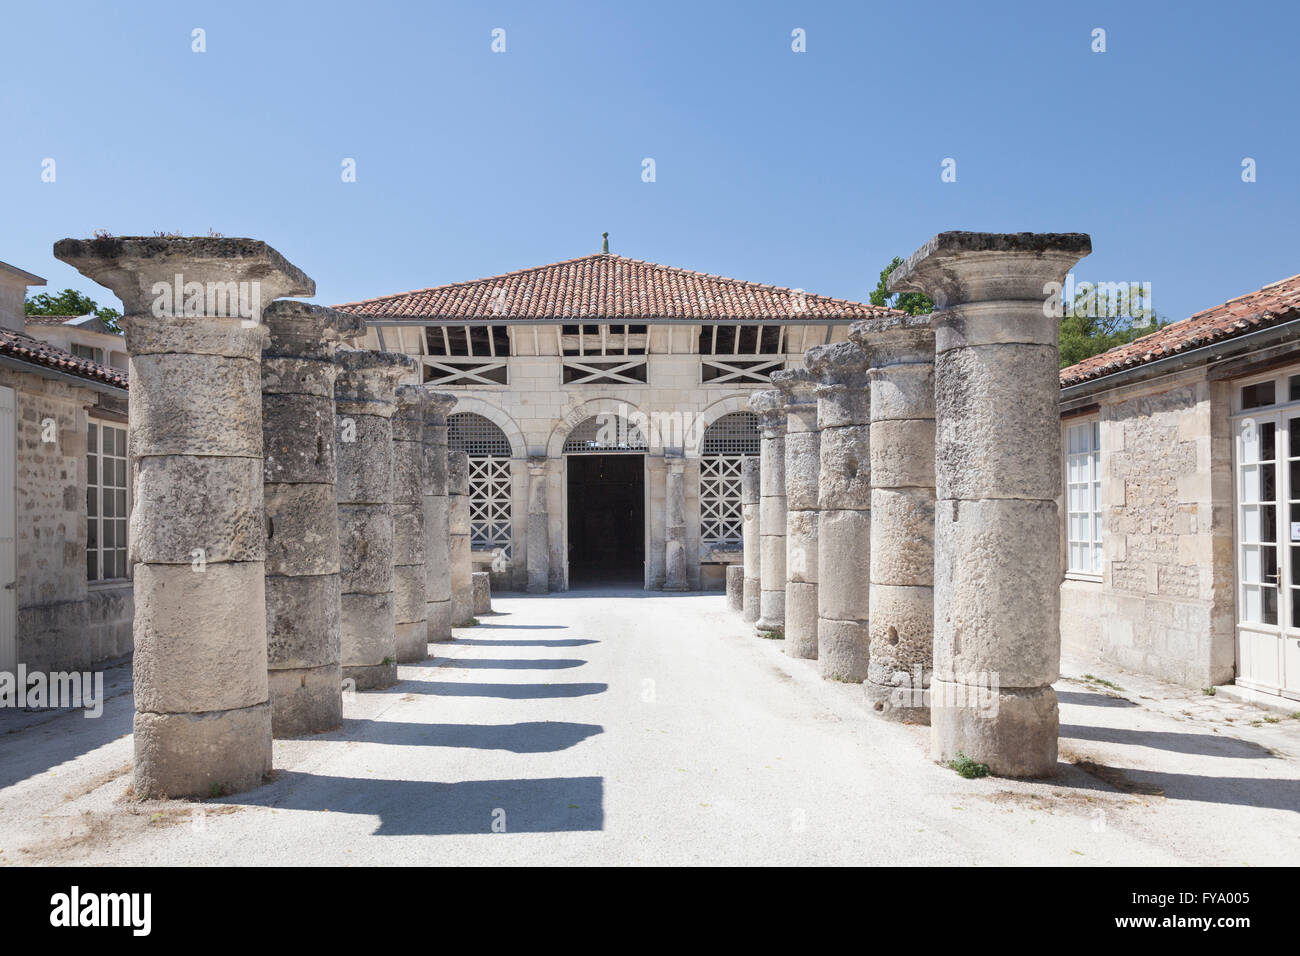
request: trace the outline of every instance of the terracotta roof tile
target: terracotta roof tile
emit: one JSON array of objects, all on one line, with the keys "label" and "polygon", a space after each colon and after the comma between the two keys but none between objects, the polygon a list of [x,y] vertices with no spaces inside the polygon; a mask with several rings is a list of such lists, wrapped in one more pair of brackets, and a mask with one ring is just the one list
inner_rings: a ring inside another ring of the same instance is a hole
[{"label": "terracotta roof tile", "polygon": [[343,304],[335,308],[375,319],[440,319],[599,320],[632,321],[656,318],[697,319],[866,319],[896,314],[887,308],[660,265],[606,253],[597,254],[486,278]]},{"label": "terracotta roof tile", "polygon": [[1206,345],[1300,318],[1300,274],[1277,282],[1169,325],[1129,343],[1084,360],[1059,372],[1061,387],[1074,385]]},{"label": "terracotta roof tile", "polygon": [[126,389],[128,385],[126,377],[118,370],[77,356],[26,335],[0,328],[0,355],[6,355],[34,365],[44,366],[64,373]]}]

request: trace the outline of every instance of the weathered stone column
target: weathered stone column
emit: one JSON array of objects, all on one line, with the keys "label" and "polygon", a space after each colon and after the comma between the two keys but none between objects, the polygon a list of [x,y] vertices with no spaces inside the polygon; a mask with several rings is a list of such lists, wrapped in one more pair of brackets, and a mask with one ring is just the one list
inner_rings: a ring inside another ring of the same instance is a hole
[{"label": "weathered stone column", "polygon": [[124,303],[125,343],[130,356],[130,455],[135,472],[129,543],[134,563],[134,792],[137,797],[206,796],[255,788],[271,768],[271,714],[268,689],[265,578],[266,543],[263,486],[261,352],[267,333],[261,322],[261,305],[283,295],[314,295],[314,282],[265,243],[248,239],[114,238],[58,241],[54,255],[112,290]]},{"label": "weathered stone column", "polygon": [[728,609],[737,613],[743,613],[744,602],[743,598],[744,590],[744,565],[735,563],[726,565],[725,572],[725,592]]},{"label": "weathered stone column", "polygon": [[1048,282],[1062,282],[1071,266],[1092,250],[1088,236],[1080,234],[995,234],[954,232],[938,234],[891,275],[890,291],[922,291],[935,301],[936,487],[935,634],[932,691],[932,757],[943,762],[961,752],[1003,776],[1034,777],[1054,773],[1057,757],[1058,707],[1051,683],[1059,677],[1059,520],[1057,502],[1061,479],[1057,318],[1046,306]]},{"label": "weathered stone column", "polygon": [[761,540],[759,506],[760,496],[760,459],[756,457],[746,457],[742,464],[741,493],[742,497],[744,574],[742,618],[747,622],[757,622],[760,615],[761,593]]},{"label": "weathered stone column", "polygon": [[785,611],[786,557],[785,553],[786,509],[784,466],[786,427],[783,396],[778,389],[755,392],[749,400],[750,408],[759,415],[761,432],[759,525],[760,537],[760,615],[755,627],[770,637],[783,637]]},{"label": "weathered stone column", "polygon": [[528,490],[527,534],[527,593],[547,593],[549,589],[549,516],[547,504],[547,458],[538,456],[528,458],[529,481]]},{"label": "weathered stone column", "polygon": [[665,455],[666,474],[665,517],[665,580],[663,591],[686,591],[690,589],[687,567],[687,535],[685,477],[685,461],[680,454]]},{"label": "weathered stone column", "polygon": [[426,543],[426,621],[428,642],[434,643],[452,641],[450,539],[447,458],[448,452],[448,415],[458,399],[453,394],[429,392],[425,413],[423,441],[425,455],[423,492],[424,496]]},{"label": "weathered stone column", "polygon": [[471,544],[471,521],[469,497],[469,457],[464,451],[452,451],[448,453],[451,597],[453,627],[467,626],[473,619],[472,561]]},{"label": "weathered stone column", "polygon": [[805,365],[819,384],[816,390],[820,439],[818,545],[818,658],[823,678],[855,683],[867,679],[869,655],[870,471],[869,412],[870,401],[865,370],[867,361],[861,350],[850,342],[810,348],[805,354]]},{"label": "weathered stone column", "polygon": [[395,412],[392,421],[393,453],[393,540],[394,608],[396,659],[398,663],[411,663],[428,658],[427,595],[427,566],[424,488],[426,483],[424,438],[425,417],[431,394],[420,385],[407,384],[397,387]]},{"label": "weathered stone column", "polygon": [[492,613],[491,600],[491,590],[490,573],[486,571],[480,572],[476,571],[471,574],[472,582],[473,607],[472,611],[475,618]]},{"label": "weathered stone column", "polygon": [[930,315],[879,319],[852,325],[849,337],[868,355],[870,392],[871,515],[870,579],[870,656],[865,691],[875,713],[894,720],[928,723],[933,641],[934,503],[934,337]]},{"label": "weathered stone column", "polygon": [[789,656],[815,660],[818,655],[818,513],[819,439],[815,383],[806,369],[776,371],[770,378],[784,396],[787,427],[785,442],[786,545],[785,646]]},{"label": "weathered stone column", "polygon": [[339,367],[335,390],[339,438],[337,446],[337,485],[342,603],[341,661],[344,679],[353,681],[357,690],[381,688],[396,682],[396,635],[394,606],[393,471],[392,421],[398,384],[414,367],[414,360],[402,354],[361,350],[340,350],[336,357]]},{"label": "weathered stone column", "polygon": [[339,540],[336,502],[335,350],[340,342],[362,335],[365,323],[358,316],[291,300],[279,300],[264,309],[264,320],[270,335],[262,354],[261,368],[267,556],[265,582],[270,704],[273,736],[282,737],[323,732],[342,726]]}]

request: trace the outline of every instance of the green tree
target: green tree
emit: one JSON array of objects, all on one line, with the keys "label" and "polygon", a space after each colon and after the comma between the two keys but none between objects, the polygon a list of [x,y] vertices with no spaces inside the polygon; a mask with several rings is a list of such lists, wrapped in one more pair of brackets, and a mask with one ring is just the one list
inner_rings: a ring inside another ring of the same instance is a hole
[{"label": "green tree", "polygon": [[1111,315],[1106,303],[1087,293],[1081,291],[1076,297],[1071,313],[1061,317],[1059,328],[1060,368],[1067,368],[1087,358],[1131,342],[1155,331],[1167,324],[1139,294],[1131,302],[1126,294],[1118,304],[1118,314]]},{"label": "green tree", "polygon": [[114,333],[120,332],[117,320],[121,318],[121,312],[108,307],[100,307],[94,300],[70,287],[55,295],[43,293],[27,298],[25,302],[25,315],[55,315],[78,316],[93,314],[102,321]]},{"label": "green tree", "polygon": [[874,305],[889,307],[905,312],[910,315],[921,315],[930,313],[935,309],[931,299],[923,294],[907,292],[891,294],[887,291],[886,285],[889,275],[905,261],[896,255],[889,264],[880,272],[878,284],[870,295],[869,302]]}]

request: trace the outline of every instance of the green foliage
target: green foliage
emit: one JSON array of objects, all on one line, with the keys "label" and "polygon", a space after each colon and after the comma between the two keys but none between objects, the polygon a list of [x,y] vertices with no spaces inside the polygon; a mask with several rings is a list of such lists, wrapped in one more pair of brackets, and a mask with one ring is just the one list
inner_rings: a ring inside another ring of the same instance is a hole
[{"label": "green foliage", "polygon": [[102,321],[114,333],[120,332],[117,320],[121,318],[121,313],[109,307],[100,307],[94,300],[70,287],[55,295],[44,293],[28,297],[24,303],[25,315],[54,315],[79,316],[93,314]]},{"label": "green foliage", "polygon": [[874,305],[889,307],[905,312],[910,315],[923,315],[934,311],[933,301],[923,294],[909,292],[890,294],[885,287],[889,275],[905,261],[896,255],[892,260],[880,273],[877,287],[870,293],[869,302]]},{"label": "green foliage", "polygon": [[949,761],[948,767],[964,778],[971,779],[987,776],[991,773],[989,766],[978,762],[959,751],[955,759]]},{"label": "green foliage", "polygon": [[1129,301],[1127,296],[1120,298],[1118,312],[1130,314],[1108,315],[1096,314],[1108,311],[1098,299],[1082,291],[1075,298],[1072,315],[1065,315],[1060,319],[1059,335],[1060,368],[1066,368],[1090,357],[1131,342],[1157,330],[1166,324],[1140,296],[1135,301]]}]

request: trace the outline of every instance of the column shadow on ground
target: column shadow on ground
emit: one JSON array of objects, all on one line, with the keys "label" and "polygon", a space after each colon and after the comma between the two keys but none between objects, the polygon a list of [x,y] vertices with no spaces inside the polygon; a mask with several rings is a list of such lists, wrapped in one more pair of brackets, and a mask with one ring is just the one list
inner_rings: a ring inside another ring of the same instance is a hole
[{"label": "column shadow on ground", "polygon": [[573,668],[585,665],[588,661],[577,659],[502,659],[480,658],[439,658],[440,667],[454,669],[495,669],[518,670],[556,670]]},{"label": "column shadow on ground", "polygon": [[511,640],[472,639],[463,638],[455,640],[454,645],[477,646],[526,647],[574,647],[600,643],[592,639],[559,639],[549,640],[545,639],[531,640],[523,639]]},{"label": "column shadow on ground", "polygon": [[1126,708],[1141,706],[1135,702],[1124,698],[1112,697],[1103,694],[1072,691],[1063,691],[1057,690],[1058,701],[1063,704],[1073,704],[1087,706]]},{"label": "column shadow on ground", "polygon": [[602,693],[608,690],[608,684],[599,683],[545,684],[500,684],[427,681],[413,678],[405,678],[398,685],[374,692],[403,694],[412,693],[456,697],[489,697],[507,699],[543,699],[579,697]]},{"label": "column shadow on ground", "polygon": [[271,785],[250,795],[225,798],[222,803],[271,807],[281,810],[299,810],[378,815],[381,821],[373,835],[384,836],[494,834],[493,822],[502,821],[505,833],[544,833],[603,830],[603,777],[482,780],[450,783],[344,777],[283,771]]},{"label": "column shadow on ground", "polygon": [[1300,779],[1225,777],[1140,770],[1127,767],[1105,767],[1109,778],[1117,780],[1118,784],[1102,780],[1072,763],[1058,762],[1055,784],[1063,789],[1126,793],[1145,795],[1159,794],[1168,799],[1284,810],[1300,813]]},{"label": "column shadow on ground", "polygon": [[446,747],[505,751],[518,754],[551,753],[568,749],[604,732],[603,726],[559,721],[525,722],[506,724],[446,724],[347,719],[340,734],[341,739],[386,745]]},{"label": "column shadow on ground", "polygon": [[1257,743],[1223,735],[1141,730],[1135,729],[1061,724],[1058,735],[1063,738],[1149,747],[1178,753],[1235,758],[1276,758],[1269,749]]}]

